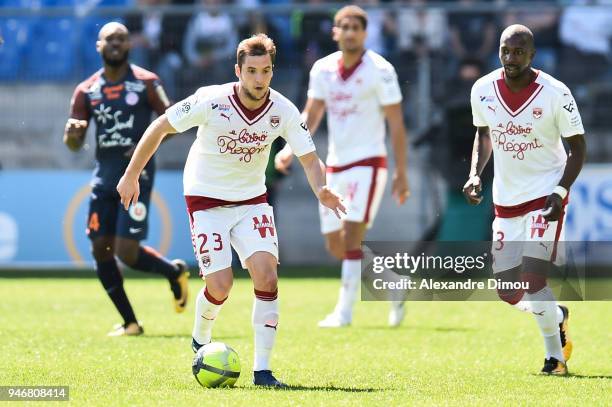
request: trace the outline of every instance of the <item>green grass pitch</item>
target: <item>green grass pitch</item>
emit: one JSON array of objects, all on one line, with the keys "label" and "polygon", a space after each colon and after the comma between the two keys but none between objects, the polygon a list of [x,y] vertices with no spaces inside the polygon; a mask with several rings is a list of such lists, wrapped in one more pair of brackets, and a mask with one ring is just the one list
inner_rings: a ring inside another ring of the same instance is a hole
[{"label": "green grass pitch", "polygon": [[[263,390],[252,386],[252,332],[251,325],[252,287],[249,279],[237,279],[232,292],[215,325],[214,339],[228,343],[241,357],[242,373],[234,389],[202,389],[191,374],[192,353],[190,346],[193,315],[193,302],[184,314],[174,314],[167,282],[160,279],[126,279],[126,288],[145,330],[144,337],[106,338],[106,334],[119,319],[97,279],[42,278],[0,278],[0,385],[69,385],[71,404],[77,405],[248,406],[320,405],[324,406],[401,405],[612,405],[612,304],[604,302],[570,303],[572,336],[575,343],[574,354],[569,363],[571,377],[543,377],[536,375],[543,362],[543,345],[534,319],[499,302],[415,302],[407,304],[407,315],[401,328],[391,329],[386,326],[388,303],[358,302],[352,328],[322,331],[316,327],[316,322],[332,309],[337,294],[338,280],[323,278],[285,278],[281,277],[279,292],[281,315],[277,341],[272,360],[273,369],[280,379],[296,387],[285,391]],[[203,284],[197,279],[191,279],[191,300]]]}]

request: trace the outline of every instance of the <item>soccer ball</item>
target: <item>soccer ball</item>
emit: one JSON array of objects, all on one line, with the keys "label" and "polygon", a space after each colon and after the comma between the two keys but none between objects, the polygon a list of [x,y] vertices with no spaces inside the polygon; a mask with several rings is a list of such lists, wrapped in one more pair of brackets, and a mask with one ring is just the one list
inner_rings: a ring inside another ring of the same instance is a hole
[{"label": "soccer ball", "polygon": [[192,371],[199,384],[206,388],[223,387],[233,387],[237,380],[240,374],[240,361],[238,355],[232,348],[221,342],[212,342],[201,347],[196,354],[192,363]]}]

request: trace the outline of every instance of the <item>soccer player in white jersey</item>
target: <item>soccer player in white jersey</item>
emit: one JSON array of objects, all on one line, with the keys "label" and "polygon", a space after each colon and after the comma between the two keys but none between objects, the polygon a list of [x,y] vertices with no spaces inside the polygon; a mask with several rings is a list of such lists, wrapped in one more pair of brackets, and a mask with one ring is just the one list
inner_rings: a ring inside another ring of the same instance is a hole
[{"label": "soccer player in white jersey", "polygon": [[[351,323],[354,304],[357,298],[361,274],[360,265],[362,257],[361,245],[367,229],[371,227],[382,198],[387,178],[387,154],[385,144],[385,118],[389,125],[395,160],[392,192],[399,204],[403,204],[409,195],[409,190],[406,172],[406,135],[401,106],[402,97],[395,70],[391,64],[375,52],[365,49],[367,13],[359,7],[351,5],[341,8],[334,17],[333,36],[340,50],[317,61],[311,69],[307,103],[302,115],[314,135],[326,110],[329,134],[328,153],[326,161],[329,185],[340,193],[346,201],[347,215],[341,220],[334,217],[333,213],[323,206],[320,206],[321,230],[325,237],[327,249],[331,255],[342,261],[341,286],[336,307],[318,326],[329,328],[346,326]],[[388,323],[393,327],[400,324],[404,316],[404,301],[393,301]],[[275,164],[280,171],[286,171],[291,162],[291,145],[277,153]],[[397,278],[396,274],[386,271],[387,278]]]},{"label": "soccer player in white jersey", "polygon": [[[464,187],[464,194],[470,203],[475,205],[481,202],[481,181],[479,176],[493,152],[494,162],[493,201],[495,205],[495,219],[493,223],[493,271],[497,279],[516,282],[521,281],[528,283],[529,288],[524,290],[497,290],[500,298],[521,310],[533,313],[543,337],[546,353],[542,374],[567,375],[567,361],[571,355],[573,345],[568,336],[568,308],[557,303],[547,283],[547,274],[558,253],[558,242],[563,240],[563,225],[570,188],[581,170],[586,154],[584,131],[576,103],[569,89],[561,82],[531,66],[535,53],[533,34],[526,26],[512,25],[503,30],[500,40],[499,55],[502,67],[479,79],[472,88],[471,99],[474,125],[477,129],[469,178]],[[569,156],[565,151],[562,140],[569,146]]]},{"label": "soccer player in white jersey", "polygon": [[184,170],[184,192],[190,219],[192,239],[201,275],[207,284],[197,296],[192,346],[194,351],[211,341],[211,333],[214,322],[228,296],[233,283],[231,245],[237,251],[243,266],[248,269],[253,281],[255,294],[252,317],[255,334],[254,357],[254,385],[284,387],[272,374],[269,367],[270,354],[274,344],[279,317],[277,281],[278,244],[272,208],[266,201],[265,171],[272,142],[282,136],[298,155],[311,187],[320,202],[337,215],[345,210],[338,195],[325,185],[324,166],[317,156],[310,134],[296,107],[279,93],[269,88],[276,50],[273,41],[262,33],[241,42],[238,47],[235,69],[239,82],[200,88],[191,96],[171,107],[148,127],[140,141],[117,189],[126,208],[137,201],[139,191],[138,176],[166,134],[185,131],[198,125],[197,137],[190,150]]}]

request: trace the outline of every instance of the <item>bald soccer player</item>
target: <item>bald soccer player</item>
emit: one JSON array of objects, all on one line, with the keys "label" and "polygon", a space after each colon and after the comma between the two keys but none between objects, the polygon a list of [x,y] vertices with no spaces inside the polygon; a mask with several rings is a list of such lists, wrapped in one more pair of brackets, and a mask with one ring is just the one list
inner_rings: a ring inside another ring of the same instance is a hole
[{"label": "bald soccer player", "polygon": [[[526,288],[497,290],[500,298],[520,310],[534,314],[545,344],[545,361],[540,373],[550,375],[566,375],[573,345],[568,335],[569,308],[557,303],[547,282],[548,273],[559,254],[559,242],[564,240],[563,225],[571,186],[581,170],[586,154],[584,131],[576,103],[568,87],[549,75],[531,66],[536,52],[532,33],[526,26],[512,25],[505,29],[500,38],[499,55],[502,67],[479,79],[474,85],[471,92],[473,123],[477,128],[469,177],[463,191],[469,203],[475,205],[480,204],[482,185],[480,176],[493,151],[494,162],[493,201],[495,205],[495,218],[493,224],[493,271],[496,278],[506,282],[525,282]],[[562,140],[567,143],[569,154],[565,151]]]},{"label": "bald soccer player", "polygon": [[141,246],[140,241],[147,237],[150,196],[155,176],[155,161],[151,160],[140,176],[141,194],[138,202],[127,212],[121,205],[120,198],[115,187],[128,164],[137,143],[151,121],[153,112],[160,116],[170,104],[157,75],[128,62],[130,46],[129,32],[125,26],[114,21],[101,27],[96,47],[103,61],[103,67],[76,87],[71,101],[70,116],[66,124],[63,140],[69,149],[76,152],[83,146],[90,119],[95,120],[96,163],[91,184],[92,188],[86,232],[90,240],[97,274],[103,286],[124,321],[114,327],[108,336],[141,335],[144,331],[137,319],[123,286],[123,278],[117,263],[117,258],[132,269],[161,274],[170,282],[175,312],[183,312],[187,303],[187,293],[188,274],[186,264],[181,260],[168,261],[150,247]]}]

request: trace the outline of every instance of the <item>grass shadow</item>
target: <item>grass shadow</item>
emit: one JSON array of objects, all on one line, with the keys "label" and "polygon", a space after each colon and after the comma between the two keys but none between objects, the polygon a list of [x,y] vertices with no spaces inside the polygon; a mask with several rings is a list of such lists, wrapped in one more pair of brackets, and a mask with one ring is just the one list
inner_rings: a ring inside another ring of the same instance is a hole
[{"label": "grass shadow", "polygon": [[[191,334],[149,334],[146,333],[138,338],[163,339],[178,339],[183,338],[190,339],[192,338]],[[217,341],[244,339],[246,336],[215,336],[214,340]]]},{"label": "grass shadow", "polygon": [[546,375],[533,373],[531,376],[538,377],[557,377],[561,379],[570,379],[574,378],[581,379],[605,379],[612,380],[612,375],[590,375],[574,374],[570,372],[568,375],[564,376]]},{"label": "grass shadow", "polygon": [[382,332],[397,331],[422,331],[445,332],[473,332],[478,330],[476,328],[464,327],[440,326],[436,327],[426,326],[403,325],[398,327],[380,326],[368,326],[354,327],[351,329],[364,330],[378,330]]},{"label": "grass shadow", "polygon": [[316,386],[294,385],[289,385],[286,387],[281,389],[269,388],[264,388],[257,386],[242,387],[241,389],[249,390],[255,390],[259,391],[263,390],[280,391],[332,391],[336,392],[357,393],[369,393],[385,391],[387,389],[373,388],[361,388],[341,387],[332,385],[326,386]]}]

